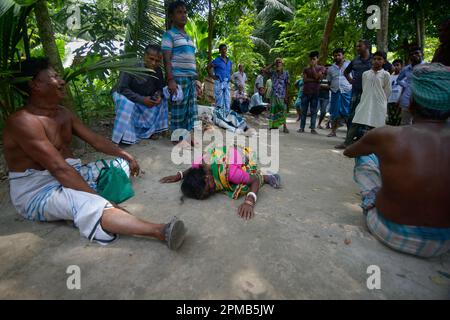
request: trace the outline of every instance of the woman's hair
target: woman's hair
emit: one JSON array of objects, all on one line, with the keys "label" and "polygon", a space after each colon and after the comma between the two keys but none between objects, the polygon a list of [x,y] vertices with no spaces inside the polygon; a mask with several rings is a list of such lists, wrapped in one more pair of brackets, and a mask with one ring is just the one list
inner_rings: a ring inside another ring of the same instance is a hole
[{"label": "woman's hair", "polygon": [[184,196],[195,199],[200,200],[206,199],[210,195],[206,191],[207,187],[205,179],[206,175],[206,170],[202,167],[198,168],[192,168],[188,170],[184,177],[183,181],[181,185],[181,190]]}]

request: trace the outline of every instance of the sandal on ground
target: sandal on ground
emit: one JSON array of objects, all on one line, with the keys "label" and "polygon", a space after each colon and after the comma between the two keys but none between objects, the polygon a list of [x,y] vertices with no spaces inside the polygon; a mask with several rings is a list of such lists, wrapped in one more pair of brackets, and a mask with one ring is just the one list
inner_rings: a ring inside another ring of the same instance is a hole
[{"label": "sandal on ground", "polygon": [[283,133],[289,133],[289,131],[285,126],[283,129]]},{"label": "sandal on ground", "polygon": [[177,250],[182,244],[184,240],[187,231],[184,225],[183,221],[179,220],[176,216],[172,218],[172,220],[165,226],[164,230],[165,240],[169,249],[172,250]]},{"label": "sandal on ground", "polygon": [[326,136],[329,137],[336,137],[337,136],[336,133],[330,133]]},{"label": "sandal on ground", "polygon": [[274,188],[277,189],[281,188],[281,178],[279,174],[271,174],[267,176],[269,177],[268,181],[269,185]]}]

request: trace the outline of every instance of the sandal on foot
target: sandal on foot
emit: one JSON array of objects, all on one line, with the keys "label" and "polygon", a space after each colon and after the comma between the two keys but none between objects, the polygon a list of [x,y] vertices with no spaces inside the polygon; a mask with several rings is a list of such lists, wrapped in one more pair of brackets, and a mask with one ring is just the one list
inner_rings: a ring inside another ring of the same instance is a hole
[{"label": "sandal on foot", "polygon": [[329,137],[336,137],[337,136],[336,133],[330,133],[326,136]]},{"label": "sandal on foot", "polygon": [[281,178],[279,174],[270,174],[269,176],[269,180],[268,182],[270,186],[276,189],[282,188],[281,187]]},{"label": "sandal on foot", "polygon": [[183,221],[179,220],[176,216],[172,218],[172,220],[165,226],[164,230],[165,240],[169,249],[172,250],[177,250],[182,244],[184,240],[187,231],[184,225]]}]

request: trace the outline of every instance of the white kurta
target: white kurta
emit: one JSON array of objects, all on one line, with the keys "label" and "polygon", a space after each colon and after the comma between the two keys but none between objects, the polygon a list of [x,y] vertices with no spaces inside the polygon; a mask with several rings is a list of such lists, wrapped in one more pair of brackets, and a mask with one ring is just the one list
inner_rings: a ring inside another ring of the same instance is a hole
[{"label": "white kurta", "polygon": [[362,80],[363,91],[360,102],[356,109],[353,123],[367,125],[373,127],[380,127],[385,125],[387,113],[387,100],[390,95],[391,91],[390,74],[384,70],[375,71],[371,69],[363,73]]}]

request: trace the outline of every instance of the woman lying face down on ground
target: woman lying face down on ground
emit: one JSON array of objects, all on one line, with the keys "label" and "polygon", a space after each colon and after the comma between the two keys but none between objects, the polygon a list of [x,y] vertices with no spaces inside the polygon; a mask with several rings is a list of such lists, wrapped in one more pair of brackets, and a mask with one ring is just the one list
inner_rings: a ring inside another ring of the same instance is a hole
[{"label": "woman lying face down on ground", "polygon": [[226,192],[231,198],[236,199],[241,195],[245,195],[244,202],[238,207],[238,215],[245,219],[251,219],[254,215],[254,206],[257,200],[257,193],[259,189],[266,182],[276,189],[281,187],[279,174],[262,175],[259,170],[253,156],[250,152],[248,148],[228,147],[213,147],[206,151],[201,158],[196,160],[190,169],[183,172],[180,171],[175,175],[165,177],[160,180],[161,183],[171,183],[183,180],[181,190],[184,196],[195,199],[202,200],[217,192]]}]

